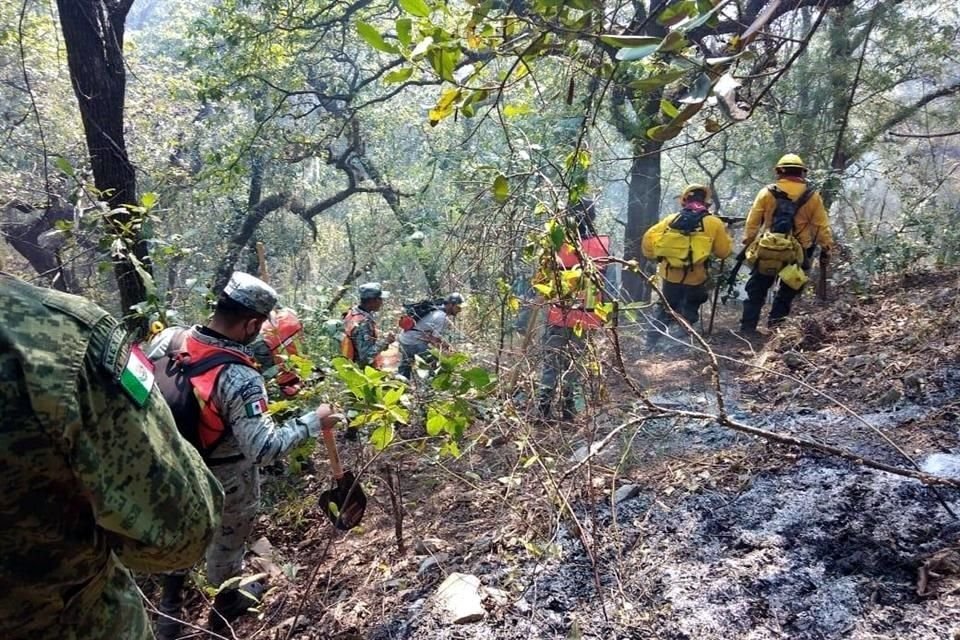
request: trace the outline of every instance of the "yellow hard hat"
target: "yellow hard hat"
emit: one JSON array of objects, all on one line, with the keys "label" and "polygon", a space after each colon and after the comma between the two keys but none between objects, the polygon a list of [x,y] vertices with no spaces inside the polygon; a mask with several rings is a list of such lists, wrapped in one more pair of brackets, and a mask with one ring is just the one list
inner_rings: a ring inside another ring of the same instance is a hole
[{"label": "yellow hard hat", "polygon": [[689,184],[684,188],[679,197],[681,204],[685,202],[689,194],[698,190],[704,191],[705,195],[705,202],[709,204],[712,200],[712,190],[707,186],[702,184],[692,183],[694,184]]},{"label": "yellow hard hat", "polygon": [[777,169],[792,167],[807,170],[807,168],[799,155],[793,154],[792,153],[783,155],[776,164]]}]

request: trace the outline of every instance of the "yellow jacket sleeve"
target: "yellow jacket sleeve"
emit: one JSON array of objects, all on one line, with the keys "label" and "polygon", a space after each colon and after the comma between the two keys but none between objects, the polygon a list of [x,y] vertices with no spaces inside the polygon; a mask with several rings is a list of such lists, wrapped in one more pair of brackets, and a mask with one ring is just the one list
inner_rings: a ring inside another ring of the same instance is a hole
[{"label": "yellow jacket sleeve", "polygon": [[764,224],[767,217],[774,209],[776,205],[775,198],[770,192],[768,188],[765,187],[759,191],[749,212],[745,224],[745,232],[743,240],[743,245],[748,246],[755,240]]},{"label": "yellow jacket sleeve", "polygon": [[818,192],[812,196],[810,205],[814,208],[811,217],[811,239],[813,244],[816,244],[824,248],[828,251],[832,249],[834,243],[831,228],[829,222],[827,213],[820,193]]},{"label": "yellow jacket sleeve", "polygon": [[676,215],[671,215],[649,228],[643,235],[641,249],[644,257],[651,259],[655,259],[654,248],[657,241],[664,232],[668,225]]},{"label": "yellow jacket sleeve", "polygon": [[712,251],[713,255],[720,259],[724,259],[730,255],[732,251],[732,240],[728,233],[724,224],[720,219],[714,216],[709,216],[704,219],[705,231],[711,238],[712,242]]}]

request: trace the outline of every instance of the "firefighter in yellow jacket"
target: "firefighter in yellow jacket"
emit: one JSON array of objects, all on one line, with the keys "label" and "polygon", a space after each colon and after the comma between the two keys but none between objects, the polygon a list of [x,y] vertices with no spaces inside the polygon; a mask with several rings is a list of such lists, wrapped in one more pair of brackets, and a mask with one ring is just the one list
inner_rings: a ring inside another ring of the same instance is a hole
[{"label": "firefighter in yellow jacket", "polygon": [[797,154],[786,154],[780,158],[775,168],[777,182],[760,190],[747,217],[743,243],[746,248],[746,258],[753,268],[745,288],[748,298],[744,303],[740,329],[746,333],[756,332],[765,297],[779,276],[781,280],[768,317],[768,326],[776,325],[789,315],[792,302],[802,289],[814,250],[818,244],[825,260],[833,246],[833,238],[823,201],[819,193],[806,184],[807,167]]},{"label": "firefighter in yellow jacket", "polygon": [[[708,300],[706,263],[712,255],[722,260],[731,254],[732,241],[721,219],[709,213],[711,194],[709,187],[699,184],[689,184],[680,195],[681,211],[665,218],[645,232],[642,241],[642,251],[645,257],[659,260],[658,273],[662,281],[663,302],[692,325],[699,321],[699,311],[702,304]],[[667,329],[674,319],[665,305],[659,313],[659,319]],[[659,327],[649,334],[648,346],[654,346],[662,334]]]}]

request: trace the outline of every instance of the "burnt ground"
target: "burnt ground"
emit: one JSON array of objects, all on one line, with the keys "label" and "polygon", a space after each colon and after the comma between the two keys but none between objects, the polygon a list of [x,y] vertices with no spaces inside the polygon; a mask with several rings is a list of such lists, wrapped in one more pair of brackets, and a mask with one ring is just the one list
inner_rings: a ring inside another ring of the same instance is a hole
[{"label": "burnt ground", "polygon": [[[255,565],[272,574],[273,588],[258,620],[247,619],[236,628],[237,638],[362,638],[374,640],[585,638],[739,639],[950,638],[960,627],[960,528],[931,489],[913,480],[733,432],[707,420],[670,416],[644,420],[624,428],[587,463],[579,464],[589,446],[638,413],[636,397],[612,367],[606,372],[602,408],[592,419],[573,424],[536,425],[507,406],[473,431],[460,459],[451,462],[403,449],[370,462],[365,480],[371,499],[363,529],[335,536],[318,511],[315,497],[327,482],[324,464],[307,474],[282,473],[268,479],[266,493],[276,510],[261,517],[257,533],[270,540]],[[910,465],[877,435],[882,431],[928,471],[960,477],[960,448],[956,420],[960,376],[956,273],[908,274],[858,295],[843,293],[827,306],[804,297],[790,323],[767,338],[748,343],[727,330],[736,324],[737,308],[722,309],[712,344],[721,359],[724,395],[732,416],[749,424],[825,442],[889,464]],[[622,339],[626,367],[658,404],[712,413],[716,405],[704,356],[682,347],[658,354],[640,350],[641,337],[626,327]],[[454,625],[444,621],[434,595],[445,574],[455,571],[479,577],[486,617],[478,622]],[[382,475],[392,467],[401,477],[405,550],[398,551],[389,491]],[[960,493],[940,488],[939,495],[960,515]],[[347,457],[355,468],[371,454],[358,448]],[[202,615],[203,602],[195,595],[193,614]]]}]

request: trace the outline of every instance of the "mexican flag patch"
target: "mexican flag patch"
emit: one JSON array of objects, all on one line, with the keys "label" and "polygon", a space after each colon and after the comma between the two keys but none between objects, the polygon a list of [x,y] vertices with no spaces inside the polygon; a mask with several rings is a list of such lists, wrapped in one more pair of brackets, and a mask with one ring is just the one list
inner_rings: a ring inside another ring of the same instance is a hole
[{"label": "mexican flag patch", "polygon": [[138,345],[133,345],[129,351],[126,362],[119,378],[120,385],[139,408],[146,405],[154,383],[153,365],[143,353]]},{"label": "mexican flag patch", "polygon": [[259,416],[267,413],[267,408],[268,406],[266,398],[261,398],[245,404],[245,411],[248,418]]}]

